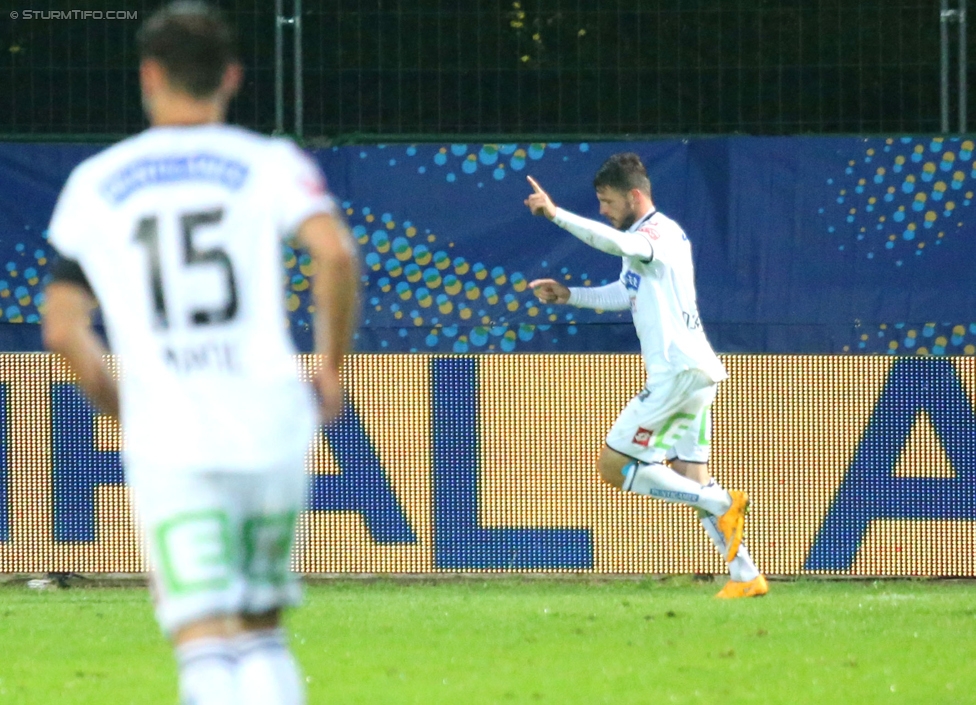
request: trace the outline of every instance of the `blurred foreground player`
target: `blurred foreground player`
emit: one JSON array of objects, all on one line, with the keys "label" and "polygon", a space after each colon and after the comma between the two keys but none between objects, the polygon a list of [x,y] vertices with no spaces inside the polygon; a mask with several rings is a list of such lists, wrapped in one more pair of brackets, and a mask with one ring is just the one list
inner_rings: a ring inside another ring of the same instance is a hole
[{"label": "blurred foreground player", "polygon": [[600,476],[614,488],[694,506],[707,533],[729,565],[731,579],[716,597],[725,598],[757,597],[768,593],[768,586],[741,542],[747,498],[743,492],[724,490],[711,476],[708,469],[711,429],[710,409],[719,383],[728,375],[707,341],[698,315],[690,242],[680,226],[654,208],[647,171],[636,154],[613,154],[598,171],[594,182],[601,213],[613,227],[561,210],[532,177],[528,177],[534,192],[524,201],[534,215],[543,215],[590,246],[624,259],[620,279],[604,287],[568,288],[552,279],[535,280],[529,284],[540,301],[604,310],[631,310],[647,374],[645,388],[627,404],[610,430],[598,461]]},{"label": "blurred foreground player", "polygon": [[[341,408],[340,368],[353,334],[359,277],[354,245],[315,165],[291,143],[222,124],[230,101],[242,77],[230,31],[215,10],[201,3],[174,3],[153,15],[139,33],[141,96],[152,127],[77,166],[61,194],[50,227],[50,239],[61,256],[48,289],[43,329],[46,346],[67,358],[86,393],[103,412],[119,416],[125,436],[125,466],[151,557],[157,618],[176,648],[182,704],[296,704],[304,702],[303,680],[280,627],[280,611],[300,598],[300,587],[289,566],[297,518],[306,500],[305,452],[319,422],[333,419]],[[312,388],[300,381],[285,318],[282,241],[294,233],[313,258],[316,350],[322,357]],[[105,349],[89,324],[94,306],[100,306],[112,351],[119,356],[123,372],[118,388],[105,363]]]}]

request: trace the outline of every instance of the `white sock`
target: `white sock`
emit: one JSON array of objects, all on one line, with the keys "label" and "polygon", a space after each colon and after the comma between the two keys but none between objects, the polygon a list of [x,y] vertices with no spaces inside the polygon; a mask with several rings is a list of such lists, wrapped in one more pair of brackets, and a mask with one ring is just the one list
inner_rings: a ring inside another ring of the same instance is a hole
[{"label": "white sock", "polygon": [[298,664],[288,649],[283,631],[279,628],[246,632],[235,638],[234,643],[237,649],[238,666],[237,671],[237,704],[242,705],[302,705],[305,701],[304,689]]},{"label": "white sock", "polygon": [[236,704],[235,691],[235,680],[236,658],[235,652],[229,640],[218,638],[206,638],[193,640],[177,647],[176,652],[178,664],[180,705],[232,705]]},{"label": "white sock", "polygon": [[717,516],[724,514],[731,507],[732,501],[728,493],[717,482],[703,486],[660,463],[634,463],[624,468],[625,475],[630,468],[623,485],[624,490],[661,499],[690,505]]},{"label": "white sock", "polygon": [[[736,557],[728,566],[731,579],[738,582],[747,582],[757,578],[760,574],[743,541],[739,548]],[[716,516],[700,512],[699,517],[706,532],[718,550],[721,556],[725,557],[727,549],[723,534],[718,528]]]}]

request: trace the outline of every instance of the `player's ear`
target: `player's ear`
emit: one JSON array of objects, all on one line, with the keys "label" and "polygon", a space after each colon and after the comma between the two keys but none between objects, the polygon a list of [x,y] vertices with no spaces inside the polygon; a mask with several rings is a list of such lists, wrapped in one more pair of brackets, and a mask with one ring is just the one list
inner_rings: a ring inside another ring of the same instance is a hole
[{"label": "player's ear", "polygon": [[143,93],[151,95],[156,93],[166,82],[165,70],[159,62],[154,59],[146,58],[140,64],[140,83]]},{"label": "player's ear", "polygon": [[226,67],[222,80],[220,91],[226,99],[230,99],[237,93],[243,80],[243,68],[241,64],[237,62],[233,62]]}]

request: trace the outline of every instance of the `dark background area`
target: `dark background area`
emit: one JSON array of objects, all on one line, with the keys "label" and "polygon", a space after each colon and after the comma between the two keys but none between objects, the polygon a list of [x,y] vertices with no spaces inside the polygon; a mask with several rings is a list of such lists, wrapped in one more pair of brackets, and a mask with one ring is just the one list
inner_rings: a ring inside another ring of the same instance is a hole
[{"label": "dark background area", "polygon": [[[670,0],[307,0],[302,4],[306,138],[359,139],[459,135],[593,136],[707,134],[933,133],[939,131],[939,0]],[[95,139],[130,134],[145,126],[139,103],[134,36],[138,25],[163,3],[132,0],[3,0],[0,15],[0,133],[42,139],[60,135]],[[237,27],[249,79],[231,114],[234,122],[265,132],[274,130],[274,0],[224,0],[220,3]],[[38,10],[133,10],[140,20],[10,19],[9,11]],[[286,126],[292,123],[291,30],[286,28]],[[285,0],[285,15],[291,15],[292,0]]]}]

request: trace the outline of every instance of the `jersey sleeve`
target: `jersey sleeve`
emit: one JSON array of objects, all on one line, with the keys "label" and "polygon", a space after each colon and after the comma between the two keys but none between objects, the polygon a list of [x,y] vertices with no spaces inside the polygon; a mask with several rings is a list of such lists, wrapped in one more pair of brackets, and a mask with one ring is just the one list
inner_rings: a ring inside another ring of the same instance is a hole
[{"label": "jersey sleeve", "polygon": [[96,207],[98,199],[85,181],[80,168],[76,168],[69,177],[58,198],[48,229],[48,239],[61,256],[73,260],[79,260],[91,233],[95,230],[97,217]]},{"label": "jersey sleeve", "polygon": [[317,214],[334,214],[338,211],[334,200],[329,192],[325,178],[319,168],[312,159],[291,142],[281,141],[272,174],[272,188],[276,190],[277,222],[280,235],[284,238],[290,237],[306,219]]}]

